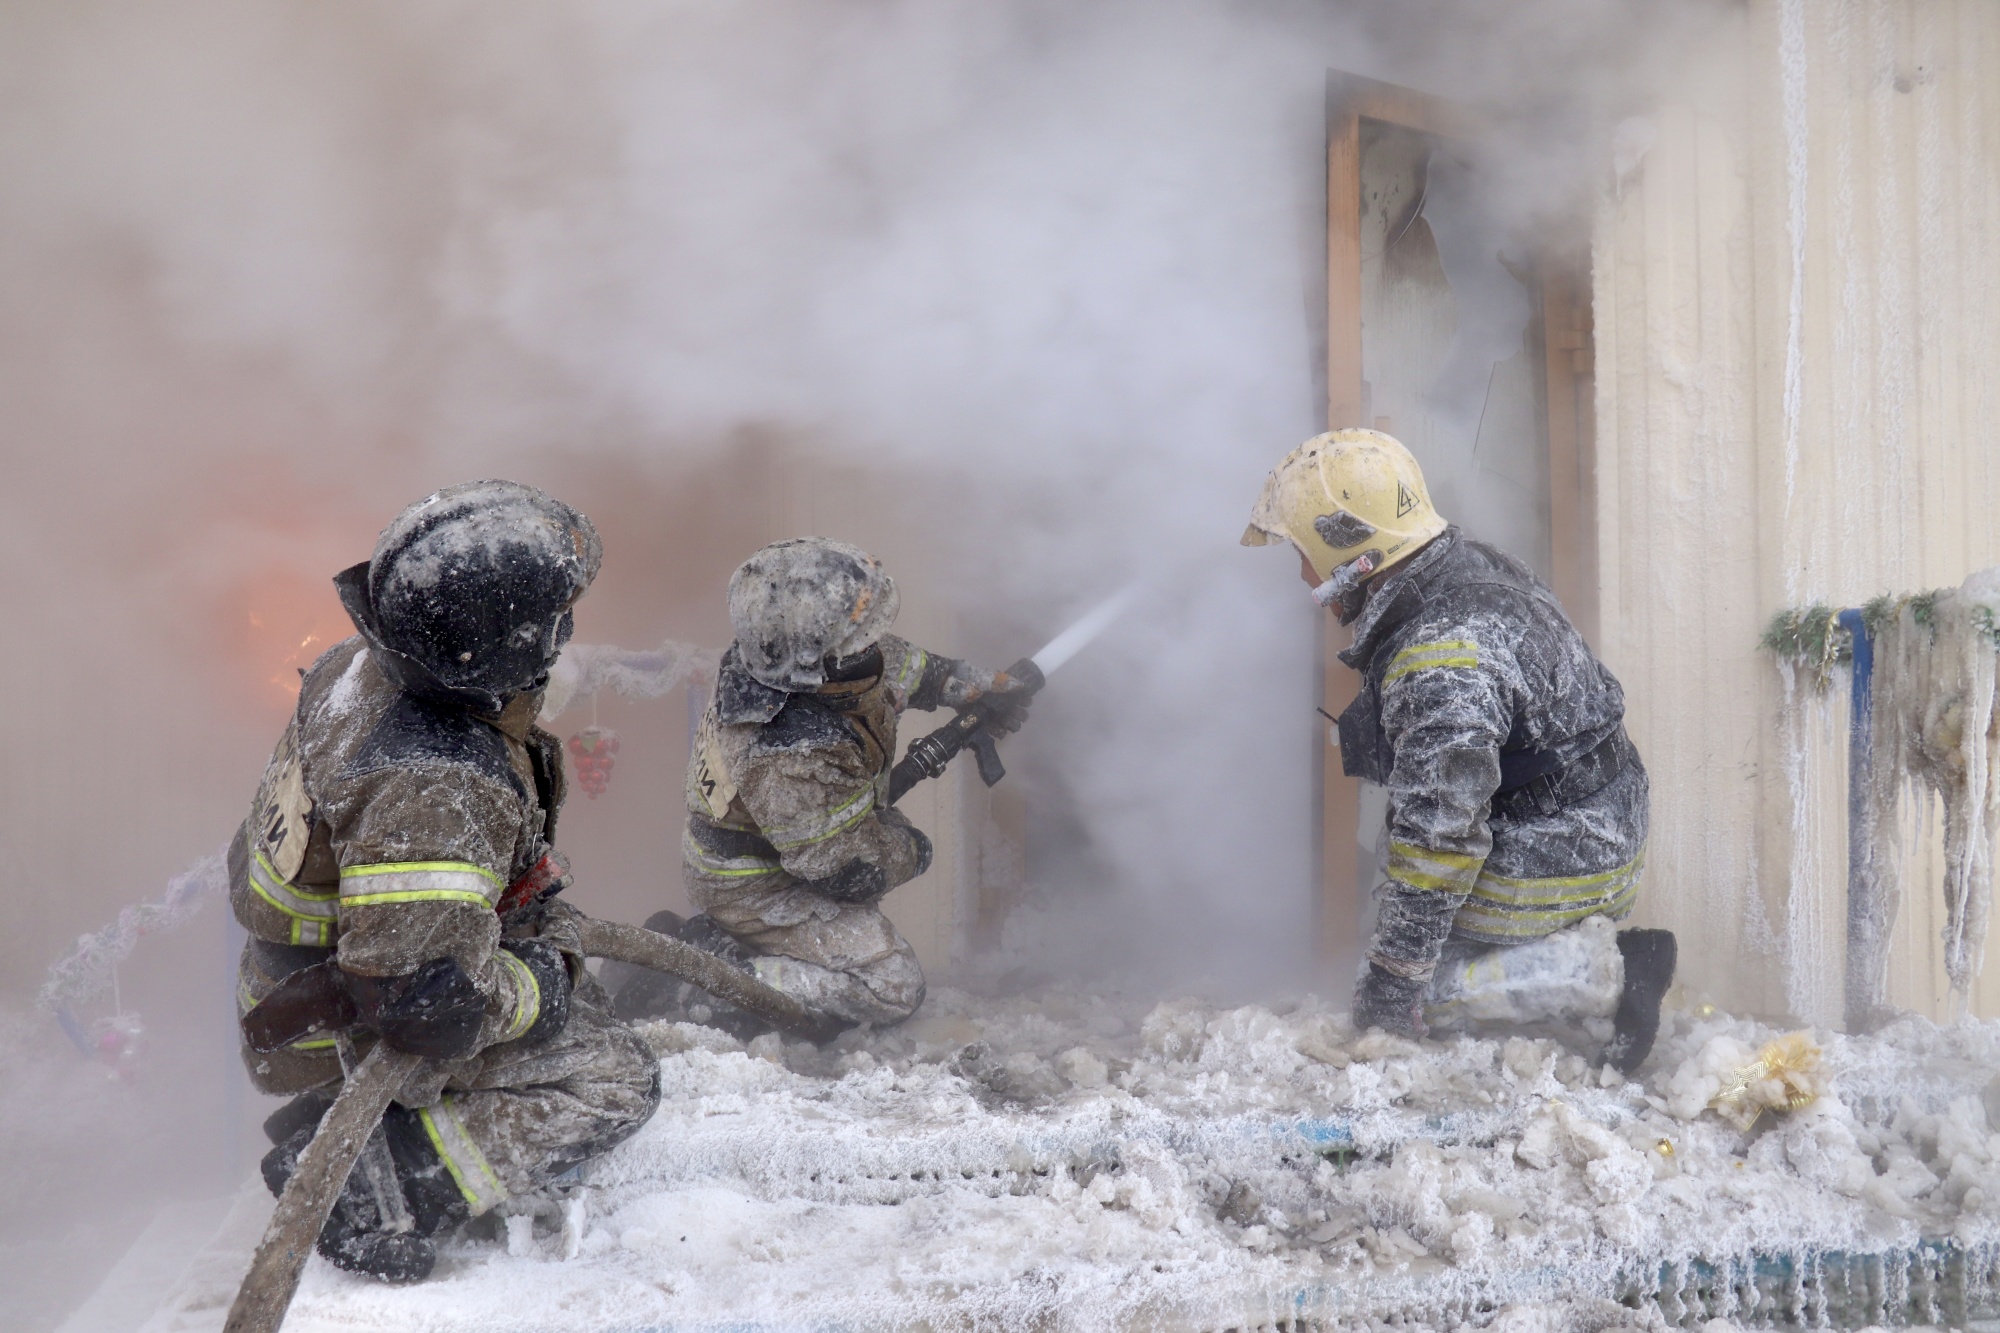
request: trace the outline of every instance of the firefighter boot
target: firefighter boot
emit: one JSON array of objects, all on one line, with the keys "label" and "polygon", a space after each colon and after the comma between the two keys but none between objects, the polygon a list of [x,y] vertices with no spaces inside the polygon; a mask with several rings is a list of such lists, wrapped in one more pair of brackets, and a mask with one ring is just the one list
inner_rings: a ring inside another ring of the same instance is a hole
[{"label": "firefighter boot", "polygon": [[[628,964],[606,964],[625,974],[623,981],[615,987],[611,1008],[616,1016],[629,1022],[658,1019],[679,1019],[685,1017],[679,1000],[684,983],[669,974]],[[684,925],[683,917],[669,910],[662,910],[646,918],[644,929],[679,938]]]},{"label": "firefighter boot", "polygon": [[[619,988],[613,1002],[614,1013],[630,1022],[648,1019],[691,1022],[716,1027],[746,1040],[770,1029],[769,1025],[691,983],[655,970],[632,968],[632,974]],[[676,914],[664,910],[647,919],[646,928],[664,934],[669,934],[746,972],[752,971],[752,955],[725,929],[706,913],[683,920]]]},{"label": "firefighter boot", "polygon": [[1677,960],[1677,943],[1672,931],[1660,929],[1629,929],[1618,932],[1617,944],[1624,963],[1624,983],[1614,1018],[1614,1037],[1604,1053],[1604,1061],[1628,1076],[1640,1066],[1652,1049],[1658,1031],[1662,1001],[1674,977]]},{"label": "firefighter boot", "polygon": [[[746,1041],[773,1029],[769,1023],[690,983],[685,983],[682,998],[688,1020],[718,1028]],[[690,945],[712,954],[746,973],[753,972],[754,956],[732,935],[711,916],[700,914],[687,920],[681,931],[681,938]]]},{"label": "firefighter boot", "polygon": [[[337,1267],[397,1284],[420,1281],[431,1273],[437,1255],[432,1237],[467,1220],[471,1213],[430,1142],[415,1111],[392,1105],[382,1122],[404,1207],[412,1224],[405,1230],[391,1230],[360,1165],[352,1171],[319,1236],[316,1249]],[[264,1181],[275,1196],[282,1193],[315,1129],[308,1125],[268,1152],[261,1163]]]},{"label": "firefighter boot", "polygon": [[316,1127],[332,1105],[335,1093],[326,1087],[312,1089],[300,1094],[272,1113],[263,1123],[263,1131],[273,1145],[283,1144],[301,1130]]}]

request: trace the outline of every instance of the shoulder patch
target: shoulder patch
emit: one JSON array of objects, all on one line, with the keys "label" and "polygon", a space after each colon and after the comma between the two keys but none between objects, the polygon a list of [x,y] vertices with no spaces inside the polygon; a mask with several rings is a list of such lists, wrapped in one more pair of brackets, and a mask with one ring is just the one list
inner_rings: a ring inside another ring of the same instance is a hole
[{"label": "shoulder patch", "polygon": [[794,694],[771,721],[761,727],[752,745],[755,750],[792,750],[824,748],[857,744],[856,738],[839,717],[812,696]]},{"label": "shoulder patch", "polygon": [[314,805],[305,791],[296,742],[296,722],[284,732],[260,784],[253,811],[254,828],[251,832],[258,850],[282,878],[289,881],[297,875],[305,859],[314,824]]},{"label": "shoulder patch", "polygon": [[440,706],[404,692],[387,710],[345,766],[342,776],[352,778],[394,767],[447,764],[471,767],[491,778],[519,788],[521,783],[509,760],[505,742],[498,732],[456,707]]},{"label": "shoulder patch", "polygon": [[698,727],[694,745],[694,761],[693,786],[713,819],[724,819],[736,795],[737,787],[718,737],[716,712],[710,709],[703,717]]}]

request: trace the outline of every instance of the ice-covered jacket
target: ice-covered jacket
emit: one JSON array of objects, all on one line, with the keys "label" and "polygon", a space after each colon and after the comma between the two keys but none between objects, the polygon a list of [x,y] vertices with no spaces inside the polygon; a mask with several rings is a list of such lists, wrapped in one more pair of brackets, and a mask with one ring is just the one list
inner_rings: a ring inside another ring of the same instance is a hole
[{"label": "ice-covered jacket", "polygon": [[1520,562],[1452,527],[1370,590],[1344,661],[1364,675],[1362,691],[1338,721],[1346,772],[1387,787],[1391,854],[1371,960],[1404,976],[1428,977],[1448,933],[1494,943],[1537,938],[1594,914],[1628,914],[1637,891],[1648,821],[1646,772],[1623,730],[1623,691],[1570,623],[1553,594]]},{"label": "ice-covered jacket", "polygon": [[357,636],[331,648],[304,674],[296,709],[265,770],[252,809],[229,849],[234,914],[251,936],[240,973],[239,1003],[245,1011],[282,975],[332,952],[344,972],[359,978],[402,978],[439,959],[453,960],[486,1002],[480,1047],[524,1035],[540,1015],[540,991],[527,965],[498,946],[502,927],[496,908],[506,887],[543,862],[565,792],[559,745],[552,735],[532,725],[540,695],[518,696],[501,716],[489,717],[401,690],[380,671]]},{"label": "ice-covered jacket", "polygon": [[697,731],[684,791],[688,815],[683,847],[687,885],[698,903],[705,889],[805,887],[838,902],[870,902],[926,870],[932,853],[928,839],[887,803],[888,775],[896,753],[898,715],[907,708],[927,709],[963,702],[991,680],[957,660],[933,655],[892,635],[879,640],[883,669],[868,680],[829,684],[812,693],[789,693],[763,685],[749,675],[733,646],[722,659],[715,692]]}]

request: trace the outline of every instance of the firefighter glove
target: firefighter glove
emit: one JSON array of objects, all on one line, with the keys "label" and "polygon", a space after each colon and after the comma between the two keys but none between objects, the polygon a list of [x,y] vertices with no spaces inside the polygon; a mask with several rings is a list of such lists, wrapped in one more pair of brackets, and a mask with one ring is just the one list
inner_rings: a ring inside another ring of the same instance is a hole
[{"label": "firefighter glove", "polygon": [[[550,1040],[561,1033],[569,1018],[572,979],[563,951],[549,938],[503,940],[500,946],[532,980],[532,986],[527,988],[509,1035],[501,1039],[534,1043]],[[534,1006],[531,1020],[526,1007],[529,1003]]]},{"label": "firefighter glove", "polygon": [[1378,1028],[1391,1034],[1414,1038],[1426,1036],[1428,1029],[1422,1017],[1421,1002],[1428,983],[1399,976],[1371,962],[1358,985],[1354,1001],[1352,1018],[1356,1029]]},{"label": "firefighter glove", "polygon": [[453,958],[439,957],[403,976],[375,977],[344,973],[348,991],[355,1001],[361,1023],[375,1031],[392,1048],[433,1059],[452,1060],[469,1056],[477,1050],[487,1006],[471,979]]}]

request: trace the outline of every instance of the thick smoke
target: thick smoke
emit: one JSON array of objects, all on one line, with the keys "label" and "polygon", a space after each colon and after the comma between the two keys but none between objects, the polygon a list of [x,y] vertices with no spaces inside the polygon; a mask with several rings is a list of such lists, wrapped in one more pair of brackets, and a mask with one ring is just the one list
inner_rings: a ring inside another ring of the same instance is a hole
[{"label": "thick smoke", "polygon": [[[966,627],[961,648],[998,664],[1034,646],[1075,610],[1136,576],[1152,591],[1125,625],[1060,676],[1018,761],[1053,849],[1042,891],[1093,922],[1063,965],[1268,987],[1307,980],[1311,959],[1315,616],[1286,558],[1234,546],[1265,468],[1319,428],[1324,73],[1335,67],[1459,96],[1495,128],[1481,188],[1502,232],[1529,234],[1587,200],[1609,125],[1672,72],[1696,11],[1605,1],[1343,5],[1213,0],[475,4],[460,0],[281,6],[230,0],[145,6],[24,0],[0,14],[0,394],[9,473],[0,501],[0,576],[15,646],[1,671],[19,726],[0,768],[10,930],[0,937],[0,997],[24,998],[62,947],[226,838],[284,715],[289,673],[345,630],[325,583],[401,504],[434,486],[486,474],[541,483],[592,514],[607,536],[606,577],[582,609],[581,638],[641,645],[668,635],[720,644],[726,571],[777,530],[787,457],[853,475],[874,516],[836,534],[914,552]],[[228,940],[220,917],[154,949],[125,998],[161,1015],[150,1090],[22,1110],[58,1217],[99,1217],[102,1236],[38,1278],[37,1324],[113,1259],[147,1214],[137,1148],[178,1127],[207,1144],[244,1123],[224,1111]],[[631,916],[673,882],[679,723],[634,710],[618,725],[654,729],[655,767],[620,773],[656,805],[579,812],[569,837],[605,889],[589,905]],[[0,1258],[43,1254],[0,1219]],[[246,1143],[227,1139],[207,1159],[229,1180]]]}]

